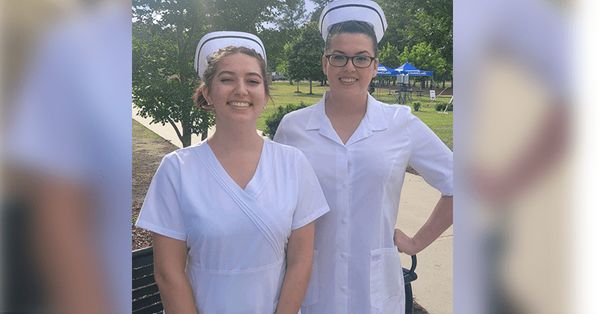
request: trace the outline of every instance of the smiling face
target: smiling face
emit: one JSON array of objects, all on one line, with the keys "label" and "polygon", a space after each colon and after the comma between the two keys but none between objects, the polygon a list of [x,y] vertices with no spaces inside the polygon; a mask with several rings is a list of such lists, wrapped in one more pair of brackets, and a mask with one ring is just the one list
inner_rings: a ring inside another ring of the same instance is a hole
[{"label": "smiling face", "polygon": [[258,117],[262,112],[267,101],[264,78],[258,60],[254,57],[241,53],[236,53],[231,55],[224,57],[219,61],[216,72],[209,87],[204,86],[202,93],[210,105],[214,107],[217,123],[229,121],[255,123]]},{"label": "smiling face", "polygon": [[[331,94],[343,93],[348,96],[359,97],[368,95],[368,87],[372,79],[377,73],[378,62],[374,60],[371,65],[365,68],[358,68],[353,65],[351,60],[343,67],[332,66],[324,55],[322,61],[323,70],[327,77],[330,85]],[[338,54],[350,57],[357,56],[362,56],[375,57],[375,52],[373,49],[373,41],[369,36],[359,33],[340,33],[332,36],[329,48],[325,54]]]}]

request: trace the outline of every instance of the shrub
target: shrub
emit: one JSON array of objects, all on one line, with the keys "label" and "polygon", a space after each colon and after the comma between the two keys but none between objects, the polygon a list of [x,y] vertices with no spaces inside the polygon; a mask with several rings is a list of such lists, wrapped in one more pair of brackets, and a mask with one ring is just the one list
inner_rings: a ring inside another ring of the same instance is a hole
[{"label": "shrub", "polygon": [[420,102],[414,102],[413,105],[413,110],[416,112],[418,112],[421,106]]},{"label": "shrub", "polygon": [[[436,111],[444,111],[445,107],[446,109],[446,104],[437,104],[436,107]],[[453,111],[453,104],[449,104],[447,110],[445,111]]]},{"label": "shrub", "polygon": [[263,134],[266,135],[272,140],[281,120],[287,113],[303,108],[308,106],[302,102],[299,104],[289,104],[284,107],[282,106],[278,107],[276,111],[265,119],[266,129]]}]

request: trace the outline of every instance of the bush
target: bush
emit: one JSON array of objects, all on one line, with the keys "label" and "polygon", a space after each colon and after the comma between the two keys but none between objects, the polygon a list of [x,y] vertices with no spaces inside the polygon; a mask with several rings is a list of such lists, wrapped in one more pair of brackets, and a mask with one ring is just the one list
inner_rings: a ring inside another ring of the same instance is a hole
[{"label": "bush", "polygon": [[[436,111],[444,111],[445,107],[446,109],[446,104],[437,104],[436,107]],[[453,111],[453,104],[449,104],[447,110],[445,111],[451,111],[449,112]]]},{"label": "bush", "polygon": [[287,113],[303,108],[308,106],[302,102],[299,104],[289,104],[284,107],[282,106],[278,107],[276,111],[265,119],[266,129],[263,134],[266,135],[272,140],[281,120]]},{"label": "bush", "polygon": [[420,102],[414,102],[413,105],[413,110],[416,112],[418,112],[421,106]]}]

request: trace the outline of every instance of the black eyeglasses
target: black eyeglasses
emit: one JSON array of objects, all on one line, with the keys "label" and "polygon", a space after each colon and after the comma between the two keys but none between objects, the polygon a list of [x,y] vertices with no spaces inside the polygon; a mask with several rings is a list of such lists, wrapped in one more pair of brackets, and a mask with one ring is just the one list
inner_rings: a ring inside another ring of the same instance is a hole
[{"label": "black eyeglasses", "polygon": [[352,57],[344,55],[338,54],[330,54],[325,56],[328,60],[329,64],[336,67],[342,67],[347,66],[348,60],[352,60],[353,65],[358,68],[365,68],[369,67],[376,58],[369,56],[364,55],[352,56]]}]

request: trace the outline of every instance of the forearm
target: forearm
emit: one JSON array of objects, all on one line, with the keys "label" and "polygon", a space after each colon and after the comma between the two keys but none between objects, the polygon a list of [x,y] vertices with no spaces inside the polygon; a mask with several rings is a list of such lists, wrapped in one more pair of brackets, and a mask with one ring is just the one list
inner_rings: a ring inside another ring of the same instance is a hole
[{"label": "forearm", "polygon": [[291,263],[288,263],[285,277],[283,283],[276,314],[296,314],[299,310],[304,298],[308,284],[310,279],[312,264],[311,262],[306,262],[312,260],[312,255],[302,260]]},{"label": "forearm", "polygon": [[39,180],[43,182],[36,188],[35,207],[35,214],[33,218],[33,233],[34,245],[43,278],[49,293],[50,300],[56,311],[67,313],[110,313],[114,310],[107,290],[106,275],[101,269],[100,257],[91,244],[95,239],[91,236],[94,225],[91,220],[94,209],[84,195],[86,191],[72,184],[55,180]]},{"label": "forearm", "polygon": [[427,247],[432,243],[445,231],[452,225],[453,219],[453,196],[442,196],[436,205],[432,213],[424,224],[413,237],[415,244],[416,250],[420,251]]},{"label": "forearm", "polygon": [[156,271],[154,276],[159,287],[161,299],[166,313],[179,313],[186,314],[188,313],[193,314],[197,313],[191,285],[185,273],[186,272],[166,272]]},{"label": "forearm", "polygon": [[154,259],[154,276],[159,288],[164,308],[167,313],[181,313],[185,314],[192,313],[197,313],[193,291],[186,273],[187,249],[185,241],[173,239],[159,234],[153,233]]},{"label": "forearm", "polygon": [[289,239],[286,259],[287,265],[286,274],[284,278],[277,308],[276,314],[297,314],[303,301],[310,278],[312,269],[313,255],[314,229],[314,223],[310,223],[304,227],[294,230]]}]

